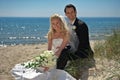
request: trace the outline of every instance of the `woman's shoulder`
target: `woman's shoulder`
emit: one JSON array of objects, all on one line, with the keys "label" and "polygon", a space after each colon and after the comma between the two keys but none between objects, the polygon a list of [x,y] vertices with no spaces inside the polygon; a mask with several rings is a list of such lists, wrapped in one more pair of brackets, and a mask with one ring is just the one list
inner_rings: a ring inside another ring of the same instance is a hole
[{"label": "woman's shoulder", "polygon": [[71,32],[67,31],[63,31],[62,33],[61,31],[61,35],[62,37],[69,36],[67,35]]},{"label": "woman's shoulder", "polygon": [[48,34],[48,39],[52,39],[53,37],[53,36],[52,32],[48,32],[47,36]]},{"label": "woman's shoulder", "polygon": [[69,34],[69,30],[65,31],[67,30],[65,30],[60,33],[62,34]]}]

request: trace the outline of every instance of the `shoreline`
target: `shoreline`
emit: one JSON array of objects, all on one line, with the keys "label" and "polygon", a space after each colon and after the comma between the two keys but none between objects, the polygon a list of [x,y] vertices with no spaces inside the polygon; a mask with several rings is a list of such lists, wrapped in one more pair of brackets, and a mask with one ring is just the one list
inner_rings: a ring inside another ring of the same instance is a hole
[{"label": "shoreline", "polygon": [[[23,45],[21,46],[28,45],[37,45],[42,44],[40,45],[47,44],[47,42],[42,42],[44,43],[34,43],[22,44],[8,44],[10,45],[4,44],[0,44],[0,47],[9,47]],[[92,39],[94,40],[89,40],[90,42],[90,44],[95,42],[98,41],[105,41],[105,39],[96,40]]]}]

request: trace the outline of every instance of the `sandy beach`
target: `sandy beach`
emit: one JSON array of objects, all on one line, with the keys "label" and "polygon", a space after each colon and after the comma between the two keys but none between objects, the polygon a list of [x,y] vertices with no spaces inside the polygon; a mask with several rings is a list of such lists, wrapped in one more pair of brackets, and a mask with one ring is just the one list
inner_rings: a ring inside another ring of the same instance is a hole
[{"label": "sandy beach", "polygon": [[[33,44],[29,45],[18,45],[12,46],[0,47],[0,80],[14,80],[13,76],[11,75],[10,71],[15,65],[16,64],[28,61],[32,59],[36,56],[43,52],[45,50],[47,50],[47,43],[45,44],[35,44],[31,45]],[[96,41],[91,41],[90,43],[93,49],[94,43]]]},{"label": "sandy beach", "polygon": [[[28,61],[32,59],[36,56],[41,53],[45,50],[47,50],[47,43],[45,44],[36,44],[32,45],[34,44],[30,45],[18,45],[14,46],[0,47],[0,80],[14,80],[14,78],[10,73],[10,71],[15,65],[16,64]],[[96,65],[98,69],[99,67],[99,72],[101,69],[102,65],[98,64],[100,63],[99,61],[101,60],[96,61],[98,62]],[[90,43],[93,49],[95,41],[90,41]],[[101,80],[102,78],[100,79],[96,78],[94,79],[90,77],[90,79],[88,80]],[[114,65],[113,62],[112,64]],[[105,64],[106,66],[106,63]],[[109,67],[109,64],[108,65]]]},{"label": "sandy beach", "polygon": [[18,45],[14,46],[0,47],[0,80],[14,80],[14,79],[10,73],[10,71],[15,65],[16,64],[23,62],[24,62],[28,61],[32,59],[43,51],[47,49],[47,44],[37,44],[33,45]]}]

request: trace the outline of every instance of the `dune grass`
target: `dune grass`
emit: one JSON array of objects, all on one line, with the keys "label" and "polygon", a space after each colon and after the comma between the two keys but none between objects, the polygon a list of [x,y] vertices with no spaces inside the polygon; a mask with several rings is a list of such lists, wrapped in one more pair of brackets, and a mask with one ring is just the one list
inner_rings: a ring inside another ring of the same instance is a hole
[{"label": "dune grass", "polygon": [[120,29],[118,30],[113,30],[113,34],[106,39],[107,40],[103,41],[96,42],[94,46],[95,58],[99,59],[100,60],[96,61],[96,64],[101,65],[101,70],[100,68],[98,75],[97,73],[97,77],[101,77],[102,80],[120,80],[120,73],[119,75],[120,71]]}]

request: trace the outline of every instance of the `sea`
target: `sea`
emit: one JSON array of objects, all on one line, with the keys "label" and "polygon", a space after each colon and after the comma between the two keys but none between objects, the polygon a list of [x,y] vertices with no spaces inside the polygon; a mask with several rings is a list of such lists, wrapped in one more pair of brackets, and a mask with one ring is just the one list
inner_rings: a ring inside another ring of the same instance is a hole
[{"label": "sea", "polygon": [[[9,45],[12,46],[21,44],[25,45],[23,44],[39,44],[46,43],[47,41],[47,40],[46,36],[49,30],[50,22],[49,17],[0,17],[0,48],[1,46],[5,46]],[[108,37],[113,34],[113,30],[118,29],[120,29],[120,17],[79,17],[79,19],[80,19],[86,23],[88,27],[89,31],[89,39],[92,40],[103,40],[107,38]]]}]

